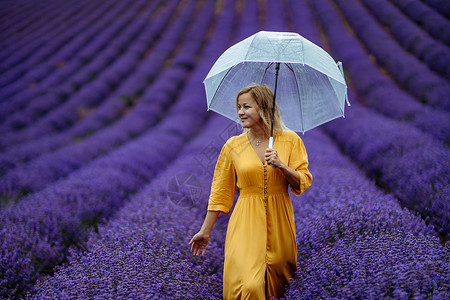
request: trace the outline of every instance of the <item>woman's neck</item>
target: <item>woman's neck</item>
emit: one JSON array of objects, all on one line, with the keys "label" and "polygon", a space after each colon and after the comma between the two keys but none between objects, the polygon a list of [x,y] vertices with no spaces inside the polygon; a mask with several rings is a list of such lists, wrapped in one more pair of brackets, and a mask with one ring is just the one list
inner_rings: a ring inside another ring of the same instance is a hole
[{"label": "woman's neck", "polygon": [[268,138],[265,134],[264,129],[259,127],[257,128],[250,128],[249,132],[253,138],[260,140],[263,140]]}]

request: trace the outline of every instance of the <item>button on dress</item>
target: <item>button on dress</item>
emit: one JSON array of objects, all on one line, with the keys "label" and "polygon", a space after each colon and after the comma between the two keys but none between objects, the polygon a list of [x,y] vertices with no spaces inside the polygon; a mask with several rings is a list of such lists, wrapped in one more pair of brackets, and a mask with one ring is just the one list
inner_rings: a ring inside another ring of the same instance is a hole
[{"label": "button on dress", "polygon": [[[215,169],[208,206],[208,210],[230,213],[237,188],[241,191],[228,224],[225,246],[225,255],[223,279],[223,299],[268,299],[272,296],[278,298],[283,296],[285,287],[297,269],[297,249],[293,208],[288,191],[288,182],[281,171],[262,163],[249,141],[248,132],[228,139],[223,147],[219,156]],[[300,186],[291,187],[292,192],[298,196],[308,189],[312,182],[312,176],[309,171],[307,154],[303,143],[299,136],[293,131],[285,131],[275,137],[274,146],[280,159],[290,167],[298,172],[300,176]]]}]

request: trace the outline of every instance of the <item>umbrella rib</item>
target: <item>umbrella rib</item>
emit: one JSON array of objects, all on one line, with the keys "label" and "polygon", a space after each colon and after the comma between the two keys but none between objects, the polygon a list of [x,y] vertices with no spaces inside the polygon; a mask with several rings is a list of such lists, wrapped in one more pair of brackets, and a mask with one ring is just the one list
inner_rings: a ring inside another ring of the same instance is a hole
[{"label": "umbrella rib", "polygon": [[291,71],[292,71],[295,78],[296,86],[299,97],[300,109],[302,128],[302,133],[304,134],[305,131],[304,120],[302,105],[302,99],[299,88],[297,82],[298,82],[296,74],[293,70],[293,68],[289,67],[288,64],[286,64]]},{"label": "umbrella rib", "polygon": [[266,68],[265,69],[264,75],[270,67],[274,62],[270,62],[270,64],[269,62]]},{"label": "umbrella rib", "polygon": [[287,63],[283,63],[287,66],[287,68],[291,70],[292,73],[294,73],[294,71],[292,67]]},{"label": "umbrella rib", "polygon": [[215,91],[214,95],[208,108],[212,107],[213,103],[215,102],[217,93],[218,93],[219,89],[222,85],[223,82],[227,76],[235,66],[231,66],[233,67],[229,68],[225,75],[222,77],[221,81]]},{"label": "umbrella rib", "polygon": [[263,84],[264,79],[266,75],[267,71],[273,63],[274,62],[269,62],[266,67],[263,73],[262,74],[260,81],[259,79],[259,84]]}]

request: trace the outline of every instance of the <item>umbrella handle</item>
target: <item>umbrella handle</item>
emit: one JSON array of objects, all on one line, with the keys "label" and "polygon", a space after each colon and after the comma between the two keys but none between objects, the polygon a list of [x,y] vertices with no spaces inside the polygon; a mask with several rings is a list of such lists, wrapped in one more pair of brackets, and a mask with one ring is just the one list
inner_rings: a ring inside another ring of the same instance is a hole
[{"label": "umbrella handle", "polygon": [[[274,139],[272,135],[270,138],[269,136],[269,143],[268,148],[273,149]],[[275,168],[271,163],[270,165],[274,170]]]},{"label": "umbrella handle", "polygon": [[269,137],[269,143],[268,148],[273,149],[274,138],[272,137],[273,136]]}]

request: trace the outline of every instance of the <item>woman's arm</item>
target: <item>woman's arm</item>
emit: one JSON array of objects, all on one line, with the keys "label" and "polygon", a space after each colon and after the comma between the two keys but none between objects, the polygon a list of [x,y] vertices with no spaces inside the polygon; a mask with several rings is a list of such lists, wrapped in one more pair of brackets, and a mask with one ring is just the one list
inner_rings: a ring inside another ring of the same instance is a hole
[{"label": "woman's arm", "polygon": [[209,238],[211,232],[220,212],[227,214],[230,212],[234,199],[236,191],[236,174],[233,162],[230,152],[232,148],[230,140],[234,138],[230,138],[222,148],[215,168],[214,175],[211,187],[211,191],[208,202],[208,207],[204,222],[199,232],[195,234],[189,243],[191,246],[191,251],[195,257],[205,253]]},{"label": "woman's arm", "polygon": [[300,185],[300,177],[299,173],[287,165],[279,159],[276,149],[272,149],[268,148],[266,149],[265,158],[266,162],[276,168],[280,169],[280,170],[283,174],[291,186],[295,187],[299,187]]},{"label": "woman's arm", "polygon": [[299,187],[300,185],[300,177],[299,173],[287,165],[283,163],[282,164],[279,168],[291,186],[295,187]]},{"label": "woman's arm", "polygon": [[207,244],[209,240],[209,236],[218,217],[221,211],[214,211],[208,210],[205,219],[201,228],[199,232],[195,234],[189,243],[191,246],[191,251],[195,257],[205,253]]}]

